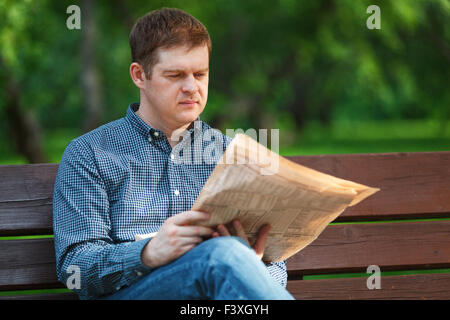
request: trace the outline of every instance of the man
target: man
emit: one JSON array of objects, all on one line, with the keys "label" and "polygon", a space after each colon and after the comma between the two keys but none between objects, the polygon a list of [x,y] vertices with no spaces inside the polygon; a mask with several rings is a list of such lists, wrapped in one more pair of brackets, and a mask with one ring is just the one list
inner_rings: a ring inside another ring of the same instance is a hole
[{"label": "man", "polygon": [[[233,221],[234,234],[223,224],[216,229],[195,225],[210,218],[209,213],[189,211],[214,167],[214,163],[180,163],[174,160],[181,154],[203,152],[206,145],[202,138],[200,151],[189,147],[211,127],[198,119],[207,102],[211,42],[207,30],[198,20],[181,10],[164,8],[150,13],[138,20],[129,35],[133,62],[130,67],[130,73],[133,81],[140,91],[140,103],[130,104],[125,117],[102,126],[70,142],[63,155],[55,183],[53,209],[53,220],[58,279],[66,284],[75,276],[71,270],[79,270],[79,286],[73,289],[81,299],[293,299],[284,287],[286,283],[285,263],[264,264],[261,260],[270,226],[263,226],[255,243],[250,247],[239,221]],[[154,233],[152,237],[135,241],[136,235]],[[228,137],[222,136],[222,151],[230,141]]]}]

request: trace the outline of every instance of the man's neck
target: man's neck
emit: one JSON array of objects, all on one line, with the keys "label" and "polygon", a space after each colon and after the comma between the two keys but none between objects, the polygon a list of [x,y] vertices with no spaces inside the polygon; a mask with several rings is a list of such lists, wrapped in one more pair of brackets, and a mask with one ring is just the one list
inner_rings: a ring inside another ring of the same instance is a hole
[{"label": "man's neck", "polygon": [[172,126],[168,124],[152,112],[151,107],[143,105],[145,106],[140,105],[136,113],[142,120],[153,128],[162,131],[167,137],[168,141],[172,148],[179,143],[179,140],[172,140],[171,138],[174,133],[181,132],[187,129],[192,123],[188,123],[184,125],[180,126],[172,125]]}]

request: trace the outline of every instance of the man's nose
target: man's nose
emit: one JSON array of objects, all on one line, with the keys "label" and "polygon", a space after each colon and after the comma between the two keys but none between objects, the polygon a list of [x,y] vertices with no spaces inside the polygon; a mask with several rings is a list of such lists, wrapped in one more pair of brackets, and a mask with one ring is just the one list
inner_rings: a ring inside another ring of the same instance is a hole
[{"label": "man's nose", "polygon": [[195,77],[192,75],[188,75],[184,80],[182,85],[182,89],[184,92],[188,92],[190,93],[198,91],[198,85],[197,85]]}]

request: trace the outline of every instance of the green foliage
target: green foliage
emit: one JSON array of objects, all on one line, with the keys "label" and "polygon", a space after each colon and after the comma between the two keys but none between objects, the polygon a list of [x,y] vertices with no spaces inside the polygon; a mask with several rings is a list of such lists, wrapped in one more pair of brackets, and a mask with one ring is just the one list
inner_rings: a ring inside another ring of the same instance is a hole
[{"label": "green foliage", "polygon": [[[373,1],[330,0],[310,1],[283,0],[273,1],[247,0],[185,1],[177,0],[133,1],[118,0],[109,2],[100,1],[94,2],[93,13],[98,30],[95,46],[95,57],[100,70],[104,107],[103,123],[124,116],[128,104],[139,100],[139,91],[130,80],[129,73],[130,56],[128,38],[133,23],[148,11],[163,7],[178,7],[197,17],[209,30],[213,43],[211,66],[209,102],[201,118],[224,131],[228,128],[281,128],[281,139],[294,147],[300,142],[310,123],[320,123],[321,128],[346,125],[355,121],[373,121],[429,119],[439,123],[435,132],[437,138],[446,139],[447,124],[450,117],[450,93],[448,89],[450,49],[450,6],[447,0],[413,0],[375,1],[381,10],[381,30],[370,30],[365,26],[368,15],[365,10]],[[82,47],[81,30],[67,30],[66,25],[66,9],[73,1],[0,0],[0,56],[9,72],[0,72],[0,132],[5,150],[12,151],[2,113],[5,106],[5,89],[12,76],[20,84],[22,105],[35,111],[43,128],[48,132],[64,128],[80,135],[84,114],[84,103],[81,82],[82,63],[80,54]],[[6,159],[12,155],[4,153],[0,157]],[[319,144],[332,137],[323,137]]]}]

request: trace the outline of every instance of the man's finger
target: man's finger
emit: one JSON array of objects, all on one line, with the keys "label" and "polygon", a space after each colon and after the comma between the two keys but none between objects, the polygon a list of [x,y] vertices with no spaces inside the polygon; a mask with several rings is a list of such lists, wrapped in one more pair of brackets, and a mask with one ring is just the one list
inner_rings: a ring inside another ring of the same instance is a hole
[{"label": "man's finger", "polygon": [[268,235],[271,228],[270,224],[266,224],[259,229],[258,236],[253,247],[253,248],[257,255],[262,257],[263,254],[265,249],[266,241]]},{"label": "man's finger", "polygon": [[209,227],[201,226],[179,226],[178,229],[179,227],[177,234],[182,237],[199,236],[204,237],[211,236],[214,231],[214,229]]},{"label": "man's finger", "polygon": [[221,224],[217,226],[217,232],[218,232],[220,236],[231,236],[231,235],[227,228],[222,224]]},{"label": "man's finger", "polygon": [[244,229],[243,229],[242,225],[238,219],[234,219],[232,222],[232,225],[236,232],[236,235],[241,238],[245,240],[248,244],[248,239]]},{"label": "man's finger", "polygon": [[210,218],[210,214],[205,212],[195,211],[186,211],[176,215],[172,217],[174,224],[181,226],[192,224],[196,222],[208,221]]},{"label": "man's finger", "polygon": [[193,249],[197,244],[193,243],[195,244],[188,244],[184,246],[180,247],[179,253],[178,253],[177,257],[178,257]]}]

